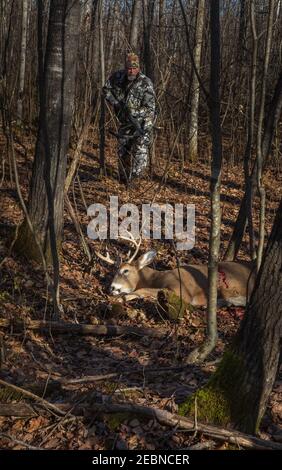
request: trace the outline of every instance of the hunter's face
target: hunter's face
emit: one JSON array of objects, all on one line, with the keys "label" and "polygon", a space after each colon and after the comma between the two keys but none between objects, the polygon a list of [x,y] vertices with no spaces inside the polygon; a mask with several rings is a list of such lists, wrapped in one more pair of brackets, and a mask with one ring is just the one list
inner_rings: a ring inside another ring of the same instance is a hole
[{"label": "hunter's face", "polygon": [[135,67],[127,67],[126,72],[127,70],[127,77],[129,81],[131,81],[135,80],[140,70],[139,68]]}]

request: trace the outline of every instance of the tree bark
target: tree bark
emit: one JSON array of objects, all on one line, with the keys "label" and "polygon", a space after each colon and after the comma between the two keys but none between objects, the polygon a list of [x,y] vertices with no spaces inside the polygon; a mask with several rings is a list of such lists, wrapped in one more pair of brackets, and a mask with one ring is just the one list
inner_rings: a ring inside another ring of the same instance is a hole
[{"label": "tree bark", "polygon": [[[191,106],[190,121],[188,133],[188,157],[193,161],[197,159],[198,153],[198,110],[199,106],[200,86],[194,67],[192,73],[191,98]],[[194,58],[195,66],[200,73],[202,42],[204,21],[205,5],[205,0],[198,0],[198,7],[196,25],[195,39]]]},{"label": "tree bark", "polygon": [[267,116],[265,124],[264,134],[262,144],[263,164],[267,163],[267,160],[269,156],[271,148],[274,132],[280,118],[282,109],[282,70],[281,70],[276,84],[272,100],[267,111]]},{"label": "tree bark", "polygon": [[22,20],[21,43],[20,63],[19,86],[18,94],[17,109],[17,118],[20,122],[22,120],[23,106],[23,99],[25,79],[26,57],[27,34],[28,14],[29,0],[22,0]]},{"label": "tree bark", "polygon": [[141,10],[142,4],[141,0],[134,0],[133,6],[132,9],[132,13],[130,31],[130,36],[129,43],[131,48],[135,53],[137,50],[138,43],[139,25],[141,21]]},{"label": "tree bark", "polygon": [[[105,161],[105,100],[103,95],[101,91],[100,96],[100,109],[99,130],[99,134],[100,138],[99,145],[100,169],[101,174],[106,174]],[[98,13],[99,17],[99,43],[100,59],[101,81],[101,86],[103,86],[105,82],[105,67],[104,44],[104,40],[103,17],[103,0],[100,0],[99,5],[99,9]]]},{"label": "tree bark", "polygon": [[148,77],[154,82],[154,71],[152,58],[151,37],[155,6],[155,0],[143,0],[143,21],[144,43],[144,56],[145,72]]},{"label": "tree bark", "polygon": [[258,48],[258,40],[256,28],[255,7],[253,0],[250,5],[250,19],[252,34],[252,59],[250,83],[250,99],[248,117],[248,134],[244,157],[244,173],[246,193],[246,207],[249,231],[250,250],[251,258],[255,260],[256,254],[253,226],[252,211],[252,205],[254,189],[251,181],[250,170],[252,151],[254,139],[255,114],[256,104],[256,92]]},{"label": "tree bark", "polygon": [[217,309],[217,294],[218,270],[220,239],[221,212],[220,203],[221,172],[222,160],[222,145],[221,132],[220,109],[220,28],[219,5],[219,0],[213,0],[210,2],[211,56],[210,89],[210,99],[209,104],[210,118],[212,133],[212,154],[211,177],[211,210],[212,214],[211,227],[211,231],[209,243],[209,260],[208,265],[209,289],[207,315],[208,320],[207,331],[207,338],[203,345],[198,349],[191,352],[188,358],[189,362],[201,361],[214,349],[217,339],[217,319],[216,315]]},{"label": "tree bark", "polygon": [[[51,248],[50,239],[53,237],[58,248],[60,248],[63,222],[63,206],[67,153],[69,142],[74,101],[76,63],[78,43],[80,8],[79,0],[52,0],[50,6],[50,12],[47,43],[43,77],[40,77],[39,89],[40,99],[40,110],[38,134],[28,204],[29,216],[38,240],[42,246],[46,260],[50,261]],[[37,261],[41,260],[40,254],[25,220],[20,228],[18,237],[15,247],[17,251]]]},{"label": "tree bark", "polygon": [[91,33],[90,44],[90,59],[91,65],[90,72],[92,76],[98,76],[99,66],[99,49],[97,46],[99,39],[99,25],[98,27],[99,19],[99,0],[92,0],[91,17],[91,24],[90,29]]},{"label": "tree bark", "polygon": [[118,34],[117,19],[119,15],[119,4],[118,0],[116,0],[113,7],[112,8],[114,17],[112,21],[112,25],[110,33],[110,42],[108,50],[107,69],[107,74],[110,74],[111,71],[113,66],[113,58],[115,53],[115,49],[118,42]]},{"label": "tree bark", "polygon": [[261,264],[263,252],[265,235],[265,203],[266,197],[264,185],[262,179],[262,168],[263,164],[262,145],[262,136],[265,102],[266,88],[266,82],[269,62],[271,45],[273,27],[274,7],[274,0],[269,0],[269,10],[267,26],[267,33],[265,49],[262,80],[261,89],[260,106],[258,123],[257,134],[257,182],[260,201],[259,233],[259,238],[257,254],[257,272],[259,269]]}]

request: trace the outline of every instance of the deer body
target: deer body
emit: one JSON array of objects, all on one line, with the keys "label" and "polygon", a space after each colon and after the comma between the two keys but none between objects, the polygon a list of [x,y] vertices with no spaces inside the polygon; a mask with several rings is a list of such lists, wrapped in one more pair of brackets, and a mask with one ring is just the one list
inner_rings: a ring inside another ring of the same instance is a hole
[{"label": "deer body", "polygon": [[[147,266],[151,262],[157,253],[151,251],[142,256],[134,263],[126,263],[122,264],[115,276],[111,285],[111,290],[113,295],[125,294],[126,300],[131,300],[137,298],[151,297],[156,298],[160,289],[169,289],[173,291],[187,303],[197,306],[203,306],[207,305],[208,288],[208,265],[189,265],[170,270],[162,271],[158,271]],[[218,302],[219,306],[228,305],[244,306],[253,288],[254,282],[253,263],[241,261],[239,262],[220,262],[218,270]]]}]

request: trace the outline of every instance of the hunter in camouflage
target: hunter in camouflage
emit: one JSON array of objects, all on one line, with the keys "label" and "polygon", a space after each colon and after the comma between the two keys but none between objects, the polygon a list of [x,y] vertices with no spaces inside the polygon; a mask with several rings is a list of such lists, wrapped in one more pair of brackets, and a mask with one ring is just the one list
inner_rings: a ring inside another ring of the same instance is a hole
[{"label": "hunter in camouflage", "polygon": [[118,145],[119,169],[120,179],[126,183],[141,175],[146,166],[147,168],[149,148],[152,141],[153,128],[156,115],[155,94],[151,80],[140,71],[139,59],[136,54],[131,53],[127,55],[125,69],[116,72],[112,74],[103,87],[103,92],[106,99],[114,108],[117,117],[120,123],[118,134]]}]

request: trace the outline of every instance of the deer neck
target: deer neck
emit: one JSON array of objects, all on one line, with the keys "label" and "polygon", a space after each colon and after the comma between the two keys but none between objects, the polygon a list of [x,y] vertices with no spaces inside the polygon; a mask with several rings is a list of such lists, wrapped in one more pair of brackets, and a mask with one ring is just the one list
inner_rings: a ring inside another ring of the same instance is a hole
[{"label": "deer neck", "polygon": [[158,271],[148,267],[146,267],[140,271],[140,277],[136,289],[145,288],[163,288],[167,287],[165,281],[166,274],[170,271]]}]

